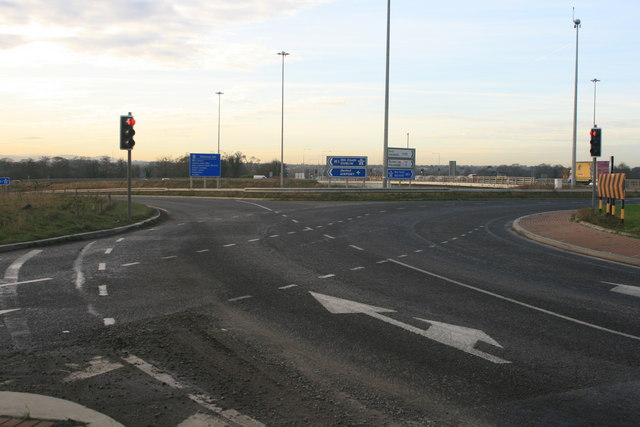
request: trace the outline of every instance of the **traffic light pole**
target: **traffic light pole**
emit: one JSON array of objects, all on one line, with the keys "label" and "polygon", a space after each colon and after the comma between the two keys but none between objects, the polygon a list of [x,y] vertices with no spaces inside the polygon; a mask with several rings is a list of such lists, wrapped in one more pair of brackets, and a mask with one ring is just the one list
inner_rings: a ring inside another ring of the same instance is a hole
[{"label": "traffic light pole", "polygon": [[595,214],[596,208],[596,194],[597,188],[596,190],[597,182],[597,158],[593,156],[592,175],[592,186],[593,184],[592,192],[592,210]]},{"label": "traffic light pole", "polygon": [[128,194],[127,198],[128,202],[127,213],[129,222],[131,219],[131,153],[132,149],[129,149],[128,151],[127,149],[128,155],[127,176]]}]

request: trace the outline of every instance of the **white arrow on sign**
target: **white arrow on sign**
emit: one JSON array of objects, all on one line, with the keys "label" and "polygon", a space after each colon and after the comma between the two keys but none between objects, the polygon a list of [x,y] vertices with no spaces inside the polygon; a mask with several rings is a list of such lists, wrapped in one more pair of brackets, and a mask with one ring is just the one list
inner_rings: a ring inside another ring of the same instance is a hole
[{"label": "white arrow on sign", "polygon": [[415,319],[432,324],[429,329],[424,330],[383,315],[379,313],[396,312],[394,310],[373,306],[317,293],[311,292],[309,293],[331,313],[336,314],[350,314],[361,313],[427,338],[445,345],[455,348],[497,364],[506,364],[511,362],[473,348],[480,341],[502,348],[500,344],[480,330],[418,318]]}]

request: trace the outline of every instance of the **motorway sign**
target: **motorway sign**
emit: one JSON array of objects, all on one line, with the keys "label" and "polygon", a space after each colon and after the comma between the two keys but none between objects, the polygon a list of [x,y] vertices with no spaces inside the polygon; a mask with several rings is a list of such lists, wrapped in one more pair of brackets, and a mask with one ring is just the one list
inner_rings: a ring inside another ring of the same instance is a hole
[{"label": "motorway sign", "polygon": [[328,172],[328,177],[347,178],[366,178],[367,174],[365,168],[330,168]]},{"label": "motorway sign", "polygon": [[392,158],[388,159],[388,167],[391,168],[397,168],[406,169],[413,168],[414,166],[414,161],[412,160],[396,159],[390,159]]},{"label": "motorway sign", "polygon": [[10,178],[8,177],[0,177],[0,185],[9,185],[10,183]]},{"label": "motorway sign", "polygon": [[190,177],[221,177],[221,169],[220,154],[198,153],[190,153]]},{"label": "motorway sign", "polygon": [[327,158],[327,165],[335,167],[342,167],[351,168],[356,167],[363,168],[367,166],[367,162],[368,158],[365,156],[343,156],[339,157],[331,156]]},{"label": "motorway sign", "polygon": [[388,169],[387,178],[392,179],[414,179],[415,172],[411,169]]},{"label": "motorway sign", "polygon": [[407,148],[408,149],[398,148],[388,148],[387,151],[387,156],[388,158],[411,159],[415,159],[415,149]]}]

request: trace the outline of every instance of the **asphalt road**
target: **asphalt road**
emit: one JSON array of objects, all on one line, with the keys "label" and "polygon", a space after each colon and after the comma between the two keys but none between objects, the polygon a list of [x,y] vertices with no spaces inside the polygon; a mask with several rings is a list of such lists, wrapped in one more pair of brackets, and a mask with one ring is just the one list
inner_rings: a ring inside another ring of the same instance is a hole
[{"label": "asphalt road", "polygon": [[536,212],[582,207],[585,201],[506,200],[502,201],[337,203],[256,201],[185,198],[139,198],[143,202],[167,210],[167,218],[154,227],[107,238],[0,254],[0,390],[40,393],[78,402],[128,425],[203,425],[203,418],[232,425],[341,424],[478,425],[637,425],[640,401],[640,297],[614,291],[620,285],[639,287],[638,269],[554,250],[520,238],[509,229],[513,219]]}]

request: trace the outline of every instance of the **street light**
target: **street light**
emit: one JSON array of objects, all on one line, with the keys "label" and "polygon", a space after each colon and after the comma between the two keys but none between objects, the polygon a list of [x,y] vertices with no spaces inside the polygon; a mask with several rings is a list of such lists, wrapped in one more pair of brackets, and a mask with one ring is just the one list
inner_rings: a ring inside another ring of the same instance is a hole
[{"label": "street light", "polygon": [[596,126],[596,86],[597,82],[600,82],[600,80],[596,78],[590,81],[594,83],[594,108],[593,125],[594,129]]},{"label": "street light", "polygon": [[277,54],[282,56],[282,103],[281,126],[281,159],[280,182],[280,188],[284,187],[284,67],[285,57],[290,54],[284,51],[282,51],[277,53]]},{"label": "street light", "polygon": [[580,19],[574,19],[574,27],[576,30],[576,46],[575,63],[574,96],[573,130],[572,159],[572,171],[571,188],[576,188],[576,159],[577,137],[577,102],[578,80],[578,50],[579,28],[581,27],[581,23]]},{"label": "street light", "polygon": [[[220,91],[215,93],[218,95],[219,100],[218,119],[218,133],[217,150],[217,154],[220,155],[220,132],[221,114],[220,116],[221,108],[221,95],[224,93]],[[221,188],[221,179],[219,175],[217,178],[217,188]],[[220,176],[222,171],[220,167]]]},{"label": "street light", "polygon": [[391,0],[388,0],[387,9],[387,26],[386,49],[386,65],[385,88],[385,103],[384,126],[384,141],[383,164],[383,188],[388,188],[388,130],[389,108],[389,69],[390,47],[390,6]]}]

